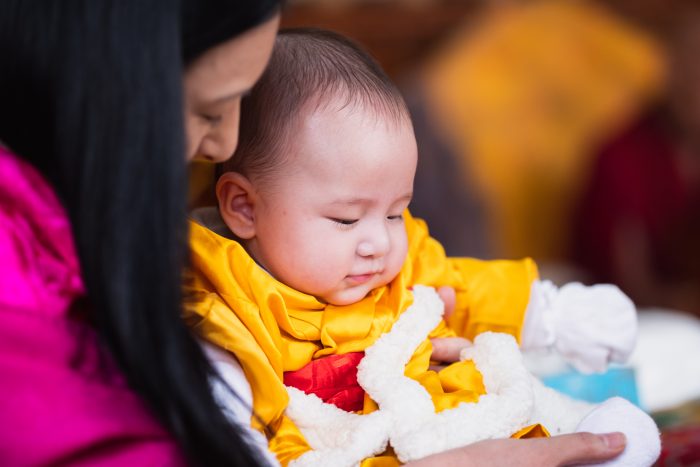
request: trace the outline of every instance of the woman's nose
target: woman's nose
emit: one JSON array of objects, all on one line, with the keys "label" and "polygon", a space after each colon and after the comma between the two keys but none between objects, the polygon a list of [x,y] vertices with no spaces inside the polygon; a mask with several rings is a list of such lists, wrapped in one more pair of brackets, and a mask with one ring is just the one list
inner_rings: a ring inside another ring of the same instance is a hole
[{"label": "woman's nose", "polygon": [[238,138],[238,122],[237,119],[234,123],[229,122],[223,123],[216,129],[216,133],[211,136],[215,144],[212,144],[211,149],[206,155],[214,162],[219,163],[228,160],[233,154],[237,146]]},{"label": "woman's nose", "polygon": [[221,120],[215,127],[210,129],[203,139],[201,144],[199,153],[201,158],[217,163],[223,162],[229,159],[235,151],[237,146],[239,133],[239,109],[237,107],[224,115]]}]

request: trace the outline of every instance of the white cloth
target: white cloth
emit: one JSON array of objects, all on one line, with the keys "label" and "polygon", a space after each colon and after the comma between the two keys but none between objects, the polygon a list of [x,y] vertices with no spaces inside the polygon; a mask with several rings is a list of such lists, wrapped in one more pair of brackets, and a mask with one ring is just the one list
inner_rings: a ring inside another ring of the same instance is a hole
[{"label": "white cloth", "polygon": [[[280,465],[268,448],[268,442],[263,434],[253,429],[250,425],[252,414],[252,392],[248,381],[238,361],[229,353],[206,342],[200,342],[205,352],[214,367],[228,387],[219,380],[213,381],[212,390],[216,401],[230,421],[241,428],[241,432],[251,448],[259,451],[267,462],[269,466],[276,467]],[[232,389],[238,397],[233,394]]]},{"label": "white cloth", "polygon": [[653,465],[660,455],[661,445],[659,431],[651,417],[626,400],[618,397],[614,397],[605,401],[584,418],[576,429],[577,432],[606,433],[617,431],[624,432],[627,442],[625,449],[622,454],[610,460],[595,465],[607,467],[627,467],[632,466],[647,467]]},{"label": "white cloth", "polygon": [[618,287],[608,284],[585,286],[579,283],[570,283],[558,288],[549,281],[535,280],[532,285],[530,297],[521,338],[521,345],[524,350],[548,347],[553,348],[578,370],[584,373],[603,372],[610,363],[625,363],[634,348],[637,332],[637,319],[636,310],[633,303]]}]

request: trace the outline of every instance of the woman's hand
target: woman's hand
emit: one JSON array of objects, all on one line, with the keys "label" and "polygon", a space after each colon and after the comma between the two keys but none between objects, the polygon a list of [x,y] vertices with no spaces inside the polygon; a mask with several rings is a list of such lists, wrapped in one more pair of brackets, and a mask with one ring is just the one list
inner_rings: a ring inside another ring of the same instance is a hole
[{"label": "woman's hand", "polygon": [[463,447],[440,453],[406,464],[412,467],[428,467],[432,466],[449,467],[467,467],[488,465],[492,467],[509,467],[515,465],[523,467],[548,467],[572,465],[600,462],[613,458],[624,450],[626,441],[623,433],[613,433],[597,435],[590,433],[575,433],[547,438],[486,440]]}]

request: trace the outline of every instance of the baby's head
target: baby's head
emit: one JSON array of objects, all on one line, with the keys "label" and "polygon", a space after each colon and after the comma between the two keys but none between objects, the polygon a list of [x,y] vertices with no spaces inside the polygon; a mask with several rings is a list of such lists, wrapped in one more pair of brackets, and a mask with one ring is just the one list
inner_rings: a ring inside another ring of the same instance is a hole
[{"label": "baby's head", "polygon": [[314,30],[283,31],[278,37],[268,69],[242,104],[240,140],[235,156],[224,166],[216,188],[220,212],[229,229],[238,237],[255,260],[282,283],[332,304],[343,305],[359,301],[372,290],[391,281],[401,269],[407,252],[407,240],[402,215],[411,200],[417,157],[416,144],[409,115],[400,93],[374,61],[354,44],[336,34]]}]

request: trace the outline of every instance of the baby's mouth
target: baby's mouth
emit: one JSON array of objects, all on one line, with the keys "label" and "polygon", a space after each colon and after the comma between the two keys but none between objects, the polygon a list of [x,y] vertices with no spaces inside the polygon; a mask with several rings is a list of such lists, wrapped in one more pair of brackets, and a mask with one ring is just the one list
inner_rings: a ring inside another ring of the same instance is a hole
[{"label": "baby's mouth", "polygon": [[352,274],[345,277],[350,282],[355,285],[359,285],[363,284],[367,282],[374,277],[378,273],[367,273],[363,274]]}]

